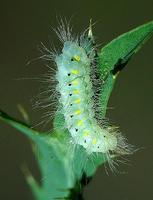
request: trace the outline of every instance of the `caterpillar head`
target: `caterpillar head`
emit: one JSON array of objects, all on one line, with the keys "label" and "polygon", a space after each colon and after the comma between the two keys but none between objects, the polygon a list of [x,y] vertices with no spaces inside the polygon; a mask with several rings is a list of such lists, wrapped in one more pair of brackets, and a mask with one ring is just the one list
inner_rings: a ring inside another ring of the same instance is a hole
[{"label": "caterpillar head", "polygon": [[88,65],[90,61],[84,49],[76,43],[71,41],[68,41],[64,43],[64,46],[62,51],[66,59],[67,60],[72,64],[74,62],[79,64],[81,62],[83,64]]},{"label": "caterpillar head", "polygon": [[85,49],[84,49],[77,43],[70,41],[66,41],[62,50],[62,54],[56,56],[55,61],[58,67],[58,71],[56,75],[56,79],[57,79],[59,83],[68,82],[79,76],[82,76],[86,74],[89,74],[89,69],[90,68],[86,67],[90,65],[90,60],[87,55]]}]

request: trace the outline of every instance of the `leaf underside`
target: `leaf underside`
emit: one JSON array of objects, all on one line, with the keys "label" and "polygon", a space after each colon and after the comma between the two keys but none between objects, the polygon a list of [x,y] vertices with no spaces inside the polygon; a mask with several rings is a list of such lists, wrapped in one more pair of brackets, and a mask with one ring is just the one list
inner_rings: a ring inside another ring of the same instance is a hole
[{"label": "leaf underside", "polygon": [[[102,164],[106,162],[105,156],[102,154],[91,155],[89,156],[82,147],[74,147],[74,145],[70,143],[71,137],[67,130],[63,129],[63,125],[64,121],[63,116],[58,114],[56,115],[53,123],[54,125],[54,131],[49,134],[41,133],[32,129],[27,125],[12,118],[8,115],[2,111],[0,111],[0,119],[4,121],[26,135],[29,139],[33,141],[32,149],[37,159],[38,164],[42,177],[41,182],[41,186],[36,182],[30,173],[26,173],[27,182],[28,182],[33,192],[35,199],[40,200],[65,199],[77,199],[76,197],[78,194],[78,199],[81,199],[81,194],[83,186],[88,182],[89,178],[93,176],[97,168]],[[142,46],[151,36],[153,32],[153,22],[150,22],[137,28],[118,37],[101,49],[99,56],[99,67],[101,76],[103,83],[101,90],[101,94],[100,101],[103,106],[101,115],[105,117],[108,101],[111,93],[118,73],[128,62],[132,57]]]}]

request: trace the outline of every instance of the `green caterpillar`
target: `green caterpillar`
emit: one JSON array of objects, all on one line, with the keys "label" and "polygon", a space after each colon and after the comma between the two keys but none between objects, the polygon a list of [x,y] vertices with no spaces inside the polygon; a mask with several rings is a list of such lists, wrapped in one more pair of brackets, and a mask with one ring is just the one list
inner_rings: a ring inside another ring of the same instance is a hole
[{"label": "green caterpillar", "polygon": [[[64,118],[64,123],[61,128],[68,130],[70,137],[70,148],[73,152],[73,147],[82,146],[89,156],[90,155],[96,153],[102,153],[107,160],[112,170],[115,170],[114,165],[116,162],[111,159],[115,156],[130,154],[133,152],[133,147],[127,143],[126,138],[120,133],[116,127],[108,124],[107,120],[103,118],[100,114],[103,108],[100,98],[102,85],[105,81],[103,77],[100,76],[99,67],[98,47],[95,43],[92,31],[91,26],[85,31],[79,35],[74,35],[72,29],[68,24],[61,21],[58,27],[55,31],[62,45],[60,51],[55,50],[57,49],[50,50],[43,45],[43,49],[44,54],[42,57],[49,61],[49,65],[47,65],[51,71],[51,73],[46,75],[48,80],[45,79],[48,89],[42,92],[44,99],[44,92],[46,95],[45,101],[41,101],[37,103],[39,107],[46,108],[47,110],[46,116],[53,119],[55,113],[62,115]],[[55,69],[50,66],[50,60],[53,60],[55,65]],[[49,107],[52,111],[47,111]],[[115,78],[117,73],[113,74]],[[53,72],[55,76],[53,79]]]},{"label": "green caterpillar", "polygon": [[84,147],[86,151],[90,154],[94,152],[100,152],[105,154],[110,157],[111,152],[122,154],[129,151],[129,147],[127,143],[125,138],[116,130],[111,126],[106,126],[104,120],[100,118],[99,111],[101,107],[99,103],[97,105],[98,92],[93,89],[100,86],[98,84],[103,81],[96,77],[96,73],[98,68],[97,58],[97,51],[94,42],[91,29],[90,27],[87,35],[85,32],[79,36],[75,37],[72,36],[71,29],[63,24],[56,30],[56,32],[63,44],[62,51],[61,53],[55,56],[54,60],[57,66],[56,79],[58,83],[57,87],[57,91],[60,95],[59,101],[62,106],[60,112],[64,115],[65,123],[65,128],[67,128],[72,138],[73,144],[80,145]]}]

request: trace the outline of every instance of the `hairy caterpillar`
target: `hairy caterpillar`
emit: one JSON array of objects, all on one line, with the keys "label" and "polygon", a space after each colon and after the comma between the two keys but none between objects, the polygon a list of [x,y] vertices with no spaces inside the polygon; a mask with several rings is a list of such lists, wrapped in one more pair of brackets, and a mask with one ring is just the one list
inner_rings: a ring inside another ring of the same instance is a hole
[{"label": "hairy caterpillar", "polygon": [[62,21],[60,26],[56,31],[59,38],[62,43],[62,51],[59,53],[55,52],[51,52],[45,48],[45,52],[49,53],[47,58],[51,58],[54,60],[56,67],[56,78],[57,84],[56,91],[59,94],[58,99],[61,109],[57,111],[64,115],[65,123],[65,128],[67,128],[71,136],[73,143],[77,145],[81,145],[89,154],[97,152],[103,153],[110,157],[111,153],[120,154],[127,154],[131,153],[130,147],[127,143],[125,138],[112,126],[106,124],[104,119],[100,115],[100,111],[102,106],[99,101],[99,92],[101,85],[103,81],[99,75],[97,58],[98,58],[97,46],[95,45],[94,40],[92,33],[91,27],[89,28],[88,35],[86,31],[78,36],[73,36],[71,28],[66,26]]}]

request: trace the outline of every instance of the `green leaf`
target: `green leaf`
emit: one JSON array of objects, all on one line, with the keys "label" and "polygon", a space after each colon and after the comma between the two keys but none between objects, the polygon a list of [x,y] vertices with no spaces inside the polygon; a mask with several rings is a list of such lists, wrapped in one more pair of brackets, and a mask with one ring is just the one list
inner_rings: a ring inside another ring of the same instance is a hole
[{"label": "green leaf", "polygon": [[42,177],[42,184],[39,190],[38,185],[31,175],[27,174],[27,180],[30,186],[31,186],[34,193],[34,196],[42,200],[67,197],[69,193],[69,188],[72,188],[74,185],[69,174],[72,170],[68,169],[72,167],[71,166],[67,166],[67,160],[70,158],[66,156],[66,152],[67,146],[63,141],[61,142],[58,137],[53,137],[50,135],[43,134],[33,130],[25,124],[14,119],[2,111],[0,111],[0,119],[6,122],[23,133],[34,142],[33,149],[38,161]]},{"label": "green leaf", "polygon": [[99,54],[99,66],[101,77],[104,82],[102,86],[101,95],[100,102],[101,100],[102,110],[102,116],[105,116],[108,102],[111,93],[118,73],[129,61],[134,55],[153,34],[153,21],[150,22],[136,28],[135,29],[124,34],[115,39],[108,44],[102,48]]},{"label": "green leaf", "polygon": [[38,132],[33,130],[26,124],[15,119],[14,119],[7,114],[1,110],[0,111],[0,119],[4,121],[12,126],[18,130],[22,132],[29,138],[36,142],[37,142],[38,138],[39,138],[39,134]]},{"label": "green leaf", "polygon": [[31,187],[33,192],[36,199],[41,200],[59,199],[68,197],[73,190],[72,189],[78,190],[78,194],[80,189],[78,186],[84,173],[86,177],[92,176],[98,167],[101,163],[106,161],[102,156],[102,154],[94,156],[92,155],[89,160],[89,156],[82,147],[74,148],[74,145],[69,144],[71,138],[69,133],[65,130],[62,132],[57,132],[51,133],[47,135],[36,131],[32,129],[25,124],[14,119],[2,111],[0,111],[0,119],[6,122],[23,133],[34,142],[33,146],[33,150],[38,162],[42,178],[41,185],[38,184],[34,179],[31,174],[26,172],[27,181]]}]

